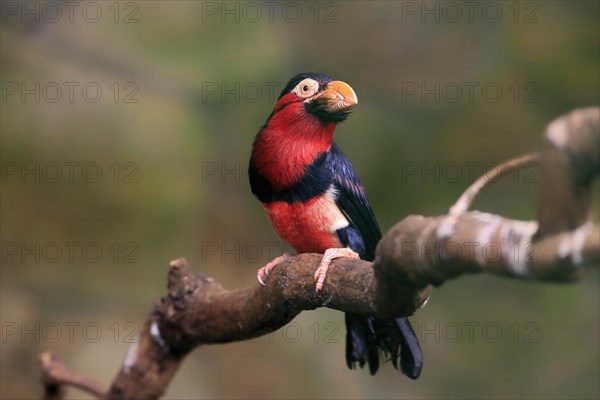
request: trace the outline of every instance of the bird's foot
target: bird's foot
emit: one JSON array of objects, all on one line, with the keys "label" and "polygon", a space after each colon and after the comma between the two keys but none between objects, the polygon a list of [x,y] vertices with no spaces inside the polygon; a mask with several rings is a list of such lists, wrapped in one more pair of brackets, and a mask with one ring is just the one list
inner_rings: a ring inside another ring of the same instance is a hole
[{"label": "bird's foot", "polygon": [[337,258],[343,258],[360,259],[359,255],[355,252],[349,248],[330,248],[325,251],[324,256],[319,266],[314,275],[314,279],[317,280],[316,287],[316,291],[319,292],[323,288],[326,275],[330,265],[331,261]]},{"label": "bird's foot", "polygon": [[282,262],[286,261],[290,257],[290,253],[285,253],[281,256],[277,257],[268,263],[257,271],[257,280],[262,286],[266,286],[264,280],[268,275],[270,271]]}]

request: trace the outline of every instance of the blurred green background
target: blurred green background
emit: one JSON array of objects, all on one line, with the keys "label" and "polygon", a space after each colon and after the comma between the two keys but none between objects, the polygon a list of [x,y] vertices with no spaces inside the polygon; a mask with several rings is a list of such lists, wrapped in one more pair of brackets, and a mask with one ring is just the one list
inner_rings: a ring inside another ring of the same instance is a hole
[{"label": "blurred green background", "polygon": [[[75,370],[108,385],[155,300],[164,293],[168,261],[184,256],[194,268],[233,288],[256,284],[256,268],[289,249],[278,241],[248,186],[246,167],[252,141],[288,78],[300,71],[319,71],[351,84],[360,100],[351,118],[337,130],[336,140],[355,164],[384,231],[408,214],[436,215],[445,212],[472,180],[497,162],[537,149],[545,124],[574,108],[599,104],[599,2],[593,1],[479,2],[470,7],[461,2],[225,2],[162,1],[144,2],[2,2],[1,38],[1,154],[2,158],[1,225],[2,244],[0,396],[7,399],[34,398],[42,393],[36,355],[50,349]],[[376,375],[345,369],[343,314],[325,309],[303,313],[285,328],[254,341],[199,348],[190,355],[168,389],[165,398],[600,398],[600,376],[598,272],[573,285],[535,284],[487,276],[462,277],[435,290],[427,306],[412,318],[426,357],[421,379],[412,382],[388,365]],[[536,167],[532,165],[486,189],[473,208],[523,219],[535,218]],[[72,388],[68,398],[85,397]]]}]

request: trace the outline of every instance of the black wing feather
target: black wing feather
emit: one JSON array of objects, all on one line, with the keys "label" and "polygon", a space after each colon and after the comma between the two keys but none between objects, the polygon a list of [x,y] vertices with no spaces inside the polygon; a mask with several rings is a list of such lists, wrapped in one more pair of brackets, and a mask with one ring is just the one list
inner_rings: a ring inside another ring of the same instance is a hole
[{"label": "black wing feather", "polygon": [[329,152],[328,166],[332,172],[334,184],[339,193],[336,203],[351,225],[357,229],[361,235],[365,243],[365,253],[363,259],[373,261],[375,253],[375,249],[378,242],[382,237],[380,229],[361,183],[352,164],[334,141]]},{"label": "black wing feather", "polygon": [[[371,374],[375,374],[379,367],[379,351],[382,350],[386,357],[390,357],[395,368],[400,367],[404,374],[413,379],[417,378],[420,374],[423,363],[423,356],[416,336],[407,318],[380,319],[347,313],[345,319],[347,328],[346,347],[346,357],[347,365],[353,369],[357,363],[361,368],[367,363]],[[351,163],[337,145],[333,143],[329,153],[328,166],[332,172],[334,185],[339,193],[336,203],[351,224],[361,235],[365,245],[365,251],[360,257],[371,262],[374,258],[376,246],[382,235],[379,227],[360,181]]]}]

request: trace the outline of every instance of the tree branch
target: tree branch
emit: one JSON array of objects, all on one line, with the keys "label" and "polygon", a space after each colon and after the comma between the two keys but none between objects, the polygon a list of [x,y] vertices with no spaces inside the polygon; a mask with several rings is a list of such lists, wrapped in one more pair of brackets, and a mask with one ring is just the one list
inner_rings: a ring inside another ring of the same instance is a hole
[{"label": "tree branch", "polygon": [[592,187],[593,180],[598,177],[600,166],[600,108],[594,107],[574,111],[552,122],[546,129],[541,153],[542,163],[540,172],[541,176],[538,200],[538,212],[539,230],[536,236],[541,237],[548,235],[576,229],[591,219],[593,210],[592,205],[593,196]]},{"label": "tree branch", "polygon": [[[448,279],[465,274],[485,271],[518,278],[559,281],[570,281],[579,276],[582,269],[588,266],[598,266],[600,259],[600,227],[592,222],[592,185],[600,170],[600,108],[589,108],[574,111],[552,122],[546,130],[540,157],[539,222],[511,220],[495,215],[478,212],[466,212],[471,201],[488,180],[481,178],[467,190],[450,210],[449,215],[434,217],[409,216],[392,228],[378,244],[375,265],[398,267],[410,282],[420,285],[427,283],[439,285]],[[503,164],[497,171],[497,176],[511,166],[532,160],[533,154]]]},{"label": "tree branch", "polygon": [[39,360],[43,375],[45,389],[44,400],[61,400],[64,396],[64,386],[71,386],[76,387],[84,391],[97,397],[102,397],[107,391],[97,383],[75,373],[71,371],[52,354],[48,352],[45,352],[40,355]]},{"label": "tree branch", "polygon": [[473,183],[460,197],[450,209],[448,214],[457,217],[470,209],[471,204],[477,195],[486,185],[503,176],[508,172],[520,168],[524,165],[530,163],[535,162],[539,160],[539,154],[535,153],[532,153],[504,162],[488,174],[484,174]]},{"label": "tree branch", "polygon": [[[168,276],[168,293],[156,303],[140,334],[139,340],[130,348],[122,367],[107,391],[69,371],[49,355],[41,355],[47,399],[61,399],[63,385],[76,386],[99,397],[114,399],[153,399],[161,397],[184,357],[199,345],[239,341],[256,337],[280,328],[302,311],[323,307],[379,317],[406,316],[415,312],[428,298],[432,285],[439,285],[447,280],[467,273],[486,272],[527,279],[570,281],[580,276],[582,269],[600,263],[600,228],[591,221],[592,206],[592,181],[599,173],[600,109],[591,108],[572,112],[549,125],[539,159],[541,168],[538,221],[517,221],[486,213],[467,211],[472,199],[490,179],[480,179],[469,188],[447,215],[434,217],[409,216],[388,231],[377,246],[375,263],[359,260],[339,259],[334,261],[323,290],[317,294],[313,274],[323,256],[312,254],[303,254],[291,257],[271,272],[264,287],[258,285],[236,290],[225,290],[213,279],[190,271],[183,259],[172,261]],[[510,167],[510,162],[497,170],[500,175]],[[519,158],[517,164],[533,159]]]},{"label": "tree branch", "polygon": [[257,284],[244,289],[225,290],[214,279],[192,272],[183,259],[172,261],[168,281],[168,295],[155,305],[154,310],[143,328],[139,342],[131,348],[123,367],[119,372],[108,393],[108,398],[156,398],[161,396],[184,356],[197,346],[204,344],[225,343],[253,338],[278,329],[290,321],[300,312],[326,306],[339,310],[379,316],[391,316],[387,313],[392,310],[394,315],[409,315],[421,306],[428,297],[430,289],[406,291],[393,299],[376,300],[377,283],[371,262],[340,259],[335,261],[329,273],[326,287],[319,294],[315,290],[314,271],[319,265],[322,255],[312,254],[301,254],[290,258],[271,272],[264,287]]},{"label": "tree branch", "polygon": [[399,267],[408,280],[420,285],[427,284],[440,285],[447,280],[468,273],[488,272],[515,278],[560,281],[570,281],[578,277],[586,266],[597,266],[600,261],[600,239],[598,226],[591,223],[586,223],[576,230],[548,236],[540,239],[533,238],[539,226],[536,222],[512,220],[491,214],[478,212],[470,212],[462,215],[453,223],[452,232],[449,236],[440,236],[440,228],[447,224],[447,216],[433,217],[409,216],[395,226],[384,236],[377,249],[376,267],[383,266]]}]

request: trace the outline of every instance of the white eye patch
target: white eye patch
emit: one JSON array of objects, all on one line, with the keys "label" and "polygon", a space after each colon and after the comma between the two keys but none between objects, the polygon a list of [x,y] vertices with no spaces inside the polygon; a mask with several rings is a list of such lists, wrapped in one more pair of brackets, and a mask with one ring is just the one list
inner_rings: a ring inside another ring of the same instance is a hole
[{"label": "white eye patch", "polygon": [[319,83],[313,79],[309,78],[306,78],[297,85],[292,91],[295,94],[299,97],[303,98],[307,98],[312,96],[318,92],[319,88]]}]

